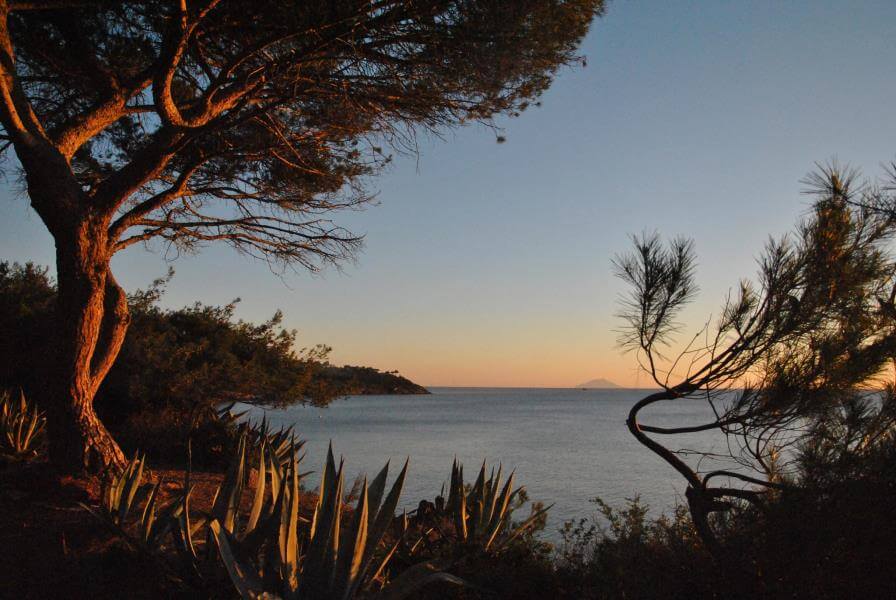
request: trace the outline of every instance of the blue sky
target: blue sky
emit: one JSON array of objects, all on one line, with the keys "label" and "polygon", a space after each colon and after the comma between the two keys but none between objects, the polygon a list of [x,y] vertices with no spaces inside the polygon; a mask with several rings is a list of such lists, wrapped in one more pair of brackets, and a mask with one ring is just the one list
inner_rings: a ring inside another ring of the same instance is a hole
[{"label": "blue sky", "polygon": [[[479,125],[445,133],[443,139],[421,138],[420,155],[402,157],[372,184],[381,203],[362,212],[337,215],[337,221],[366,236],[366,247],[355,264],[314,277],[301,273],[277,277],[266,266],[219,246],[173,262],[177,272],[164,301],[175,307],[198,301],[221,304],[240,296],[239,317],[261,321],[282,308],[288,327],[299,329],[301,345],[324,343],[334,346],[332,361],[395,369],[426,385],[564,386],[601,376],[629,385],[640,383],[633,360],[615,349],[616,302],[622,287],[612,276],[611,257],[629,248],[628,234],[649,230],[694,238],[699,258],[700,300],[686,312],[689,321],[700,324],[737,280],[754,272],[754,260],[768,236],[786,232],[809,205],[799,180],[818,162],[836,157],[877,176],[880,163],[896,158],[896,126],[890,115],[896,94],[896,2],[613,2],[581,47],[588,67],[564,70],[537,107],[515,119],[499,121],[508,142],[496,144],[495,133]],[[11,177],[0,194],[0,259],[52,263],[53,243]],[[166,258],[135,246],[114,258],[113,271],[128,289],[140,288],[167,270]]]}]

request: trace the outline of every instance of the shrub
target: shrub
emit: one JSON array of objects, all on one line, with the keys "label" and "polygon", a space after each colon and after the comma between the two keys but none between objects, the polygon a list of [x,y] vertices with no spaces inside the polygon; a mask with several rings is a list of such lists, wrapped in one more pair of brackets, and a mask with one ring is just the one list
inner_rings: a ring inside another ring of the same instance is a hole
[{"label": "shrub", "polygon": [[20,392],[18,400],[13,400],[9,393],[3,392],[0,396],[0,449],[4,453],[15,458],[23,458],[32,457],[38,454],[36,448],[40,442],[45,429],[46,419],[43,413],[34,405],[29,405],[25,398],[24,393]]},{"label": "shrub", "polygon": [[[297,402],[328,403],[336,393],[324,382],[315,377],[330,349],[320,346],[295,352],[296,332],[282,328],[282,314],[278,313],[260,325],[235,319],[236,301],[223,307],[198,304],[176,310],[164,310],[158,305],[168,278],[155,281],[150,288],[128,296],[131,321],[120,355],[97,393],[96,402],[97,413],[127,453],[139,449],[154,461],[181,461],[191,439],[197,464],[225,463],[236,442],[235,429],[220,420],[217,410],[222,403],[243,400],[272,404]],[[27,397],[41,399],[47,392],[42,385],[50,362],[55,323],[56,286],[45,268],[0,261],[0,389],[22,388]]]}]

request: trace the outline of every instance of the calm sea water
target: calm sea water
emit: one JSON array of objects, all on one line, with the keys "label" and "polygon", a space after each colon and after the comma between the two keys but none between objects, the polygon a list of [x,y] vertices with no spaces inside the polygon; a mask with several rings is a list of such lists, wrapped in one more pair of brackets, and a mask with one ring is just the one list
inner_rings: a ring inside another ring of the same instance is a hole
[{"label": "calm sea water", "polygon": [[[564,520],[592,515],[596,509],[590,499],[598,496],[614,506],[622,506],[626,499],[639,495],[655,515],[669,510],[682,498],[685,486],[681,477],[631,436],[624,423],[632,404],[651,391],[627,390],[432,388],[432,396],[355,396],[340,400],[325,408],[297,406],[281,410],[265,410],[248,406],[253,421],[265,414],[275,426],[294,424],[300,437],[307,439],[305,469],[320,470],[331,439],[336,456],[343,455],[349,482],[360,473],[375,475],[385,462],[391,459],[395,475],[407,456],[411,465],[402,498],[405,508],[415,508],[420,499],[433,499],[449,476],[454,455],[465,464],[465,476],[474,478],[483,459],[516,471],[516,482],[526,487],[532,499],[555,504],[549,514],[547,535],[552,538]],[[641,413],[642,421],[657,425],[693,424],[712,417],[704,402],[680,402],[660,403]],[[708,433],[678,437],[684,447],[706,450],[725,451],[725,442]],[[316,486],[316,474],[309,477],[308,485]]]}]

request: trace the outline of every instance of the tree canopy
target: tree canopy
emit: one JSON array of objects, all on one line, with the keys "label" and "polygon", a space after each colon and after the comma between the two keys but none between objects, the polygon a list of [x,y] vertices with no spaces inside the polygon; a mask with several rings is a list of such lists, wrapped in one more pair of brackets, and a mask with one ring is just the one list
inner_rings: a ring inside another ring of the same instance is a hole
[{"label": "tree canopy", "polygon": [[[678,471],[688,482],[688,499],[695,522],[709,545],[713,543],[708,514],[729,509],[731,500],[761,501],[768,490],[782,487],[824,432],[845,431],[844,415],[874,414],[862,431],[873,438],[872,428],[886,433],[892,429],[892,391],[887,391],[883,410],[875,410],[866,388],[881,387],[892,375],[892,362],[896,357],[896,261],[891,250],[896,224],[890,212],[863,207],[860,198],[883,200],[889,192],[859,186],[849,170],[824,165],[806,180],[815,199],[811,216],[798,226],[793,235],[770,241],[760,259],[757,281],[743,280],[725,302],[715,321],[709,321],[670,356],[662,354],[682,328],[676,320],[683,306],[696,294],[693,244],[682,238],[665,247],[656,235],[636,238],[634,253],[616,259],[618,274],[631,288],[620,312],[625,322],[620,344],[636,352],[642,365],[661,390],[642,399],[632,409],[627,423],[634,436]],[[685,460],[689,454],[708,456],[664,441],[679,435],[711,431],[723,434],[728,445],[728,466],[704,471]],[[713,412],[706,422],[676,426],[655,426],[642,422],[638,413],[657,402],[705,400]]]},{"label": "tree canopy", "polygon": [[112,276],[111,256],[132,245],[157,240],[176,251],[191,250],[216,240],[275,264],[315,270],[354,256],[362,238],[333,222],[332,212],[362,206],[372,198],[366,179],[387,164],[393,151],[414,148],[415,135],[522,111],[547,88],[558,69],[577,60],[576,47],[603,6],[601,0],[394,0],[327,2],[212,0],[89,1],[75,2],[0,0],[0,121],[5,148],[12,148],[21,166],[30,202],[55,240],[58,285],[56,368],[48,375],[48,426],[53,462],[69,471],[124,466],[126,459],[93,410],[92,401],[120,351],[129,322],[127,295]]},{"label": "tree canopy", "polygon": [[[9,2],[4,129],[8,147],[14,146],[31,188],[41,183],[30,179],[32,161],[46,158],[31,151],[42,145],[54,148],[71,164],[83,203],[115,213],[108,226],[110,248],[117,250],[158,237],[183,249],[219,239],[253,254],[310,268],[344,259],[357,249],[360,239],[323,216],[335,210],[359,206],[371,199],[363,181],[390,160],[386,147],[413,148],[415,133],[521,111],[548,86],[557,68],[576,59],[575,49],[602,3],[592,0],[308,2],[208,0],[201,2]],[[60,208],[32,193],[32,204],[52,230]]]}]

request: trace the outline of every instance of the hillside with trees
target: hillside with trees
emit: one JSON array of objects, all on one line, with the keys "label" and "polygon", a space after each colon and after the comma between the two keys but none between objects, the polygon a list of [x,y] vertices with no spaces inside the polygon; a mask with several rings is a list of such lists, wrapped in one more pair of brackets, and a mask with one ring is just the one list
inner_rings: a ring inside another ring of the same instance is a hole
[{"label": "hillside with trees", "polygon": [[396,371],[383,371],[370,367],[346,365],[340,366],[326,364],[318,367],[315,372],[313,379],[334,390],[340,395],[380,395],[403,394],[430,394],[426,388],[402,376]]},{"label": "hillside with trees", "polygon": [[[427,390],[394,372],[383,372],[367,366],[334,366],[328,362],[329,347],[321,345],[308,348],[297,348],[297,331],[284,329],[280,311],[259,325],[234,318],[239,299],[225,306],[210,306],[199,303],[179,309],[163,309],[159,303],[165,287],[171,279],[171,274],[128,296],[131,323],[118,359],[97,394],[97,410],[111,431],[121,436],[125,448],[152,452],[160,438],[180,449],[192,432],[206,430],[214,420],[216,406],[235,401],[274,407],[305,403],[323,406],[341,396],[368,394],[427,394]],[[51,351],[53,312],[57,290],[45,267],[0,262],[0,389],[23,390],[28,398],[44,394],[43,358]],[[177,454],[168,448],[166,454]]]}]

